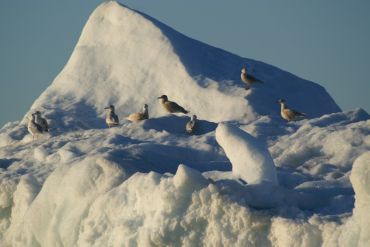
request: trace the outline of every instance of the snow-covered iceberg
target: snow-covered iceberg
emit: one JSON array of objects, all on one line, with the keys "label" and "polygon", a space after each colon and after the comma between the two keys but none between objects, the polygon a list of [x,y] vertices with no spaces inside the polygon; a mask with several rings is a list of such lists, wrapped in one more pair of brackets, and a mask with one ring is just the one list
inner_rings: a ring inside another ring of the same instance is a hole
[{"label": "snow-covered iceberg", "polygon": [[[62,71],[36,101],[31,108],[45,111],[56,127],[58,131],[64,131],[60,128],[101,128],[104,123],[96,119],[104,114],[103,107],[110,103],[115,105],[119,116],[126,116],[133,112],[137,112],[145,103],[149,105],[150,116],[157,117],[164,113],[156,97],[166,94],[170,99],[174,100],[200,118],[215,122],[234,120],[252,120],[262,115],[279,116],[279,109],[276,99],[283,98],[311,117],[317,117],[327,113],[338,112],[339,108],[323,87],[312,82],[306,81],[286,72],[264,63],[240,57],[222,50],[191,39],[150,17],[122,6],[115,2],[109,2],[101,5],[92,13],[68,62]],[[240,71],[243,65],[247,66],[253,74],[266,83],[247,93],[240,79]]]},{"label": "snow-covered iceberg", "polygon": [[[42,111],[50,123],[50,135],[43,135],[34,142],[27,132],[25,120],[6,124],[0,131],[0,246],[226,246],[367,246],[369,242],[367,210],[369,206],[368,168],[370,145],[370,116],[360,109],[343,113],[323,87],[267,64],[238,56],[191,39],[150,17],[111,1],[102,4],[92,13],[71,56],[64,69],[34,103],[26,115],[36,110]],[[188,135],[184,128],[190,116],[178,115],[166,115],[157,97],[164,94],[198,116],[198,127],[194,135]],[[307,118],[299,122],[287,123],[280,119],[278,98],[285,98],[289,105],[307,114]],[[114,104],[122,124],[114,128],[107,129],[104,122],[104,106]],[[240,79],[240,70],[243,65],[264,82],[246,91]],[[144,103],[148,104],[150,119],[137,123],[126,121],[124,117],[141,109]]]}]

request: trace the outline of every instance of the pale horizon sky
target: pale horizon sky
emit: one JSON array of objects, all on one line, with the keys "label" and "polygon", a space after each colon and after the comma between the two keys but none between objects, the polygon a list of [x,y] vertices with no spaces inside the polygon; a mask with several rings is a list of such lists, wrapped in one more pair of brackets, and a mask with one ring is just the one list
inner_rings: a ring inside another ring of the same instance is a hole
[{"label": "pale horizon sky", "polygon": [[[273,1],[239,0],[229,1],[193,0],[183,1],[177,0],[137,1],[119,1],[129,7],[145,13],[192,38],[239,55],[271,64],[301,77],[318,83],[324,87],[344,111],[360,107],[370,113],[370,84],[366,73],[370,66],[370,1],[362,0],[351,1],[345,0],[307,1],[285,0]],[[50,1],[44,0],[20,1],[2,0],[0,6],[0,128],[8,121],[20,120],[33,103],[64,67],[70,56],[84,25],[92,11],[103,1],[93,0],[86,1],[80,0]]]}]

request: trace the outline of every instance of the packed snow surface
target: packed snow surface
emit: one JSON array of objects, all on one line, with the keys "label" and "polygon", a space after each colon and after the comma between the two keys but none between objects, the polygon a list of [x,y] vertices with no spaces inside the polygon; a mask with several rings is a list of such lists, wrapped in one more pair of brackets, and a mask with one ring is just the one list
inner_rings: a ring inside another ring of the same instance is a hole
[{"label": "packed snow surface", "polygon": [[[53,246],[336,246],[369,246],[370,170],[370,116],[360,108],[343,113],[323,87],[267,64],[238,56],[191,39],[150,17],[127,8],[115,2],[105,2],[92,13],[66,66],[50,85],[33,104],[23,120],[6,124],[0,131],[0,246]],[[38,109],[49,121],[50,133],[39,136],[35,142],[27,131],[27,117]],[[276,101],[283,97],[291,107],[306,113],[306,119],[288,123],[280,118],[280,106]],[[190,111],[189,116],[181,114],[166,114],[157,97],[164,95]],[[240,71],[244,64],[255,77],[265,82],[246,90],[240,79]],[[114,104],[121,125],[111,128],[106,128],[104,107]],[[148,104],[150,118],[139,122],[126,121],[125,117],[140,110],[144,104]],[[196,131],[190,136],[184,126],[195,113],[198,117]]]}]

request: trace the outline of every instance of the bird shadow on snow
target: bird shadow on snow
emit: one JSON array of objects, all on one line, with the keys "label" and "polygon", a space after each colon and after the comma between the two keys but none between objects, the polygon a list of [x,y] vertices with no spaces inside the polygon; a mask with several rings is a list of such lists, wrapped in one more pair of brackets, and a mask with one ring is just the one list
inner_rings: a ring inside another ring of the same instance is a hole
[{"label": "bird shadow on snow", "polygon": [[[188,134],[185,129],[187,122],[190,121],[190,117],[186,116],[179,116],[171,114],[162,117],[149,119],[144,121],[142,127],[147,130],[152,129],[160,132],[165,131],[172,134]],[[193,135],[201,135],[206,134],[215,130],[218,124],[204,120],[197,120],[196,125]]]}]

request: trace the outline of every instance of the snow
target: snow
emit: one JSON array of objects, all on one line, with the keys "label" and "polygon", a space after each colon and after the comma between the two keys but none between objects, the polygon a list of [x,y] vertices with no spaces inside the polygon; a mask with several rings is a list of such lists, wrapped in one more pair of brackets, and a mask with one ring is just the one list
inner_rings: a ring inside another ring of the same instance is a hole
[{"label": "snow", "polygon": [[[304,80],[266,64],[237,56],[186,37],[165,25],[150,17],[121,6],[115,2],[109,2],[101,5],[92,13],[70,58],[63,70],[35,102],[30,109],[39,109],[47,119],[51,119],[52,132],[57,133],[63,132],[67,129],[85,129],[105,127],[101,119],[104,115],[104,107],[109,104],[115,105],[117,115],[122,119],[143,106],[146,102],[149,106],[151,117],[156,118],[165,114],[157,97],[164,94],[200,118],[213,122],[236,120],[253,120],[260,115],[270,115],[279,116],[279,105],[276,100],[283,97],[312,118],[328,113],[341,111],[322,86]],[[244,88],[244,84],[240,80],[240,70],[244,64],[256,75],[260,77],[265,83],[248,92]]]},{"label": "snow", "polygon": [[220,123],[216,130],[216,139],[219,144],[224,150],[228,158],[232,164],[232,171],[235,177],[242,179],[249,184],[254,184],[269,183],[272,185],[278,185],[274,162],[267,148],[255,138],[237,127],[221,123]]},{"label": "snow", "polygon": [[[314,156],[322,163],[324,159],[328,164],[332,164],[346,171],[351,167],[354,160],[369,147],[369,133],[368,131],[369,121],[360,121],[368,119],[368,115],[361,110],[355,110],[348,113],[345,119],[337,119],[340,121],[332,123],[331,121],[339,117],[343,117],[343,114],[329,114],[317,119],[310,120],[305,124],[294,130],[291,134],[280,139],[279,142],[286,143],[279,146],[279,149],[273,149],[272,153],[277,159],[277,166],[282,164],[293,167],[306,162],[306,165],[312,165],[305,160]],[[321,126],[328,126],[325,129]]]},{"label": "snow", "polygon": [[342,241],[344,245],[353,246],[366,246],[370,245],[370,234],[368,230],[370,226],[370,218],[368,213],[370,206],[370,187],[368,182],[370,178],[370,152],[368,151],[360,156],[355,160],[350,178],[354,188],[356,194],[356,198],[355,207],[353,212],[353,216],[350,220],[344,227],[344,233],[340,240]]},{"label": "snow", "polygon": [[[35,102],[25,116],[39,109],[49,122],[50,133],[32,141],[25,119],[7,124],[0,130],[0,246],[246,246],[368,246],[370,242],[368,209],[370,201],[369,177],[370,143],[370,116],[360,108],[343,113],[323,87],[267,64],[235,55],[188,38],[149,16],[129,9],[115,2],[104,2],[92,13],[66,66]],[[301,121],[287,123],[280,118],[278,98],[284,98],[295,108],[307,114],[307,118]],[[191,111],[189,116],[165,113],[157,97],[164,94]],[[247,92],[239,78],[242,65],[266,83],[255,85]],[[113,128],[106,128],[104,106],[114,104],[121,124]],[[149,104],[150,119],[137,122],[129,122],[124,118],[144,105]],[[189,136],[184,127],[194,113],[198,117],[196,134]]]}]

